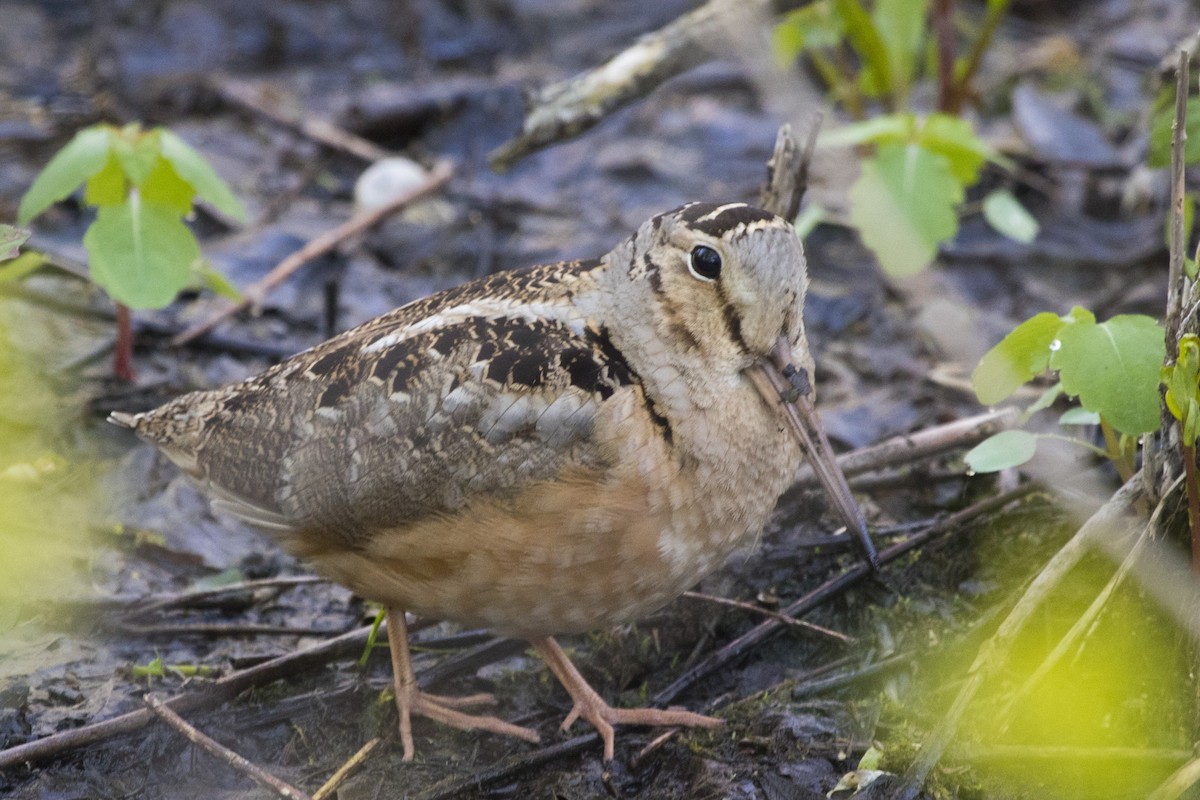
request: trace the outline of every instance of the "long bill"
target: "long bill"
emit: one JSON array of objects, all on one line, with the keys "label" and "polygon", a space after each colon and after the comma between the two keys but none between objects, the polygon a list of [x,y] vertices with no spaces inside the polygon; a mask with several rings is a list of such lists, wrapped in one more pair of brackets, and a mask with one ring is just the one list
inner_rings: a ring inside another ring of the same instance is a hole
[{"label": "long bill", "polygon": [[768,404],[779,409],[790,424],[791,429],[830,500],[846,524],[848,532],[854,535],[873,569],[878,569],[877,554],[868,532],[865,521],[854,499],[815,409],[811,381],[805,370],[796,368],[790,344],[782,335],[777,341],[770,355],[761,359],[745,372]]}]

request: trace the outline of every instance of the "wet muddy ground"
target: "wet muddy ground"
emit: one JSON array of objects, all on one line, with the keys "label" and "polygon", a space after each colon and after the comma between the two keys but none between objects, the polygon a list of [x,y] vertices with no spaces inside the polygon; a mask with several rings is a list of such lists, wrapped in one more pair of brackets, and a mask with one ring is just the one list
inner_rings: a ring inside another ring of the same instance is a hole
[{"label": "wet muddy ground", "polygon": [[[0,219],[9,219],[38,168],[74,129],[102,119],[167,124],[204,152],[257,221],[240,233],[203,211],[193,223],[213,264],[239,286],[254,281],[301,244],[351,215],[353,182],[366,163],[234,105],[221,87],[248,86],[265,104],[333,122],[422,163],[450,158],[458,170],[444,193],[304,268],[265,301],[262,315],[232,320],[211,341],[171,350],[165,340],[215,307],[207,294],[137,316],[137,384],[108,379],[112,307],[88,286],[49,270],[26,281],[27,296],[0,300],[11,349],[26,367],[10,396],[47,381],[58,397],[20,418],[47,431],[40,445],[64,456],[60,486],[85,485],[90,517],[59,517],[64,495],[43,495],[49,563],[10,579],[0,619],[0,749],[140,709],[147,690],[167,696],[366,625],[374,611],[339,586],[306,581],[196,597],[196,589],[309,574],[263,535],[211,512],[204,498],[159,455],[101,421],[108,409],[142,410],[191,388],[221,385],[413,298],[495,270],[604,253],[650,215],[692,200],[754,199],[783,115],[814,95],[800,71],[764,87],[747,64],[723,60],[685,74],[580,138],[529,156],[504,175],[489,170],[486,156],[520,127],[523,91],[590,67],[691,4],[521,0],[180,3],[8,3],[0,12]],[[417,669],[446,693],[495,692],[500,716],[540,730],[543,748],[416,723],[418,762],[401,764],[385,647],[358,666],[358,649],[184,716],[261,767],[311,793],[370,738],[383,739],[336,797],[481,797],[814,798],[825,795],[876,741],[897,772],[949,702],[976,650],[1023,585],[1075,527],[1045,494],[1032,493],[999,514],[983,514],[824,603],[803,618],[854,638],[852,644],[789,628],[694,681],[673,701],[729,720],[719,733],[680,733],[652,746],[658,731],[619,731],[615,764],[605,773],[596,741],[575,746],[556,730],[570,703],[534,655],[440,624],[416,633]],[[848,450],[980,412],[965,378],[977,357],[1015,323],[1037,312],[1084,304],[1101,316],[1135,311],[1161,317],[1165,280],[1161,178],[1138,173],[1138,122],[1150,95],[1147,75],[1198,18],[1185,2],[1061,4],[1021,12],[1006,25],[981,80],[984,130],[1024,152],[1022,164],[1044,189],[1022,191],[1044,228],[1033,246],[1014,245],[970,217],[933,272],[906,284],[885,280],[850,230],[822,225],[806,240],[813,283],[806,312],[817,361],[821,412],[836,447]],[[15,798],[232,798],[270,795],[159,723],[0,774],[0,792]],[[763,621],[756,613],[686,596],[637,624],[565,640],[587,678],[615,704],[643,703]],[[762,540],[697,589],[779,610],[856,562],[817,495],[795,491],[786,495]],[[991,477],[969,477],[956,453],[861,481],[859,495],[883,546],[1006,488]],[[1145,669],[1097,728],[1112,731],[1128,714],[1157,720],[1135,744],[1117,736],[1068,742],[1051,729],[1010,744],[1144,747],[1155,752],[1191,749],[1194,712],[1176,702],[1180,686]],[[935,796],[1034,797],[1087,763],[1030,761],[987,778],[967,753],[951,754],[930,790]],[[84,260],[79,242],[89,216],[69,204],[38,223],[34,243],[65,263]],[[1084,87],[1053,85],[1025,59],[1034,46],[1061,37],[1083,58]],[[1162,657],[1186,674],[1186,650],[1135,597],[1106,623],[1127,629],[1131,649],[1146,635],[1175,641]],[[1146,757],[1124,766],[1125,785],[1075,783],[1082,796],[1130,796],[1156,784],[1178,764]],[[1098,135],[1095,153],[1063,152],[1014,125],[1013,102],[1064,138],[1082,123]],[[846,154],[818,151],[812,193],[834,207],[844,197]],[[1069,624],[1089,597],[1085,583],[1048,613],[1041,633]],[[1102,95],[1108,120],[1063,112],[1062,93]],[[1116,476],[1081,462],[1110,491]],[[1145,201],[1122,206],[1122,198],[1142,185]]]}]

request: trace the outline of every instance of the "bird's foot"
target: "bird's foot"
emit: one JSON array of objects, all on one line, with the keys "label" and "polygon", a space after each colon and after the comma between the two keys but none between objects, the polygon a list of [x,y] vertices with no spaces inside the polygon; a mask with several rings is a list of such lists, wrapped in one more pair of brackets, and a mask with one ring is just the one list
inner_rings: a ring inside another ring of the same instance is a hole
[{"label": "bird's foot", "polygon": [[574,701],[572,709],[560,726],[564,732],[578,719],[583,719],[593,725],[601,735],[604,745],[604,761],[611,761],[614,756],[614,725],[675,726],[713,728],[723,725],[723,720],[684,710],[644,708],[628,709],[614,708],[606,703],[587,682],[555,641],[550,637],[532,642]]},{"label": "bird's foot", "polygon": [[450,697],[430,694],[419,690],[412,666],[407,640],[407,628],[403,609],[393,608],[387,610],[387,628],[393,668],[395,698],[399,716],[399,727],[403,751],[403,760],[412,761],[415,751],[412,733],[411,716],[416,714],[450,726],[466,730],[482,730],[515,737],[537,744],[541,739],[535,731],[506,722],[494,716],[478,716],[464,713],[456,709],[482,705],[494,705],[496,701],[491,694],[483,693],[460,697]]},{"label": "bird's foot", "polygon": [[563,721],[561,728],[564,732],[578,719],[583,719],[593,725],[601,735],[604,745],[604,761],[611,761],[614,756],[615,725],[628,725],[717,728],[725,723],[722,719],[684,710],[645,708],[614,708],[597,696],[593,698],[576,698],[572,710]]},{"label": "bird's foot", "polygon": [[469,715],[456,709],[482,705],[493,705],[496,699],[490,694],[479,694],[462,697],[450,697],[428,694],[417,689],[414,683],[403,688],[397,687],[396,703],[399,714],[399,725],[403,750],[403,760],[411,761],[415,753],[412,734],[411,715],[416,714],[449,726],[466,730],[480,730],[516,737],[532,743],[539,743],[540,736],[531,729],[512,724],[493,716]]}]

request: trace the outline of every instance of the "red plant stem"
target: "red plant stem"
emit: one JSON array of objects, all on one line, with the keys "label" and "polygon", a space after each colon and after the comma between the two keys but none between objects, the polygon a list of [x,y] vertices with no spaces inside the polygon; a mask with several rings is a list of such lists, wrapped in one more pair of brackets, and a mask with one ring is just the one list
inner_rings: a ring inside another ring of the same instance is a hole
[{"label": "red plant stem", "polygon": [[934,23],[937,41],[938,97],[938,109],[943,112],[956,113],[960,104],[954,84],[955,49],[954,32],[952,21],[952,0],[936,0],[934,11]]},{"label": "red plant stem", "polygon": [[1200,575],[1200,488],[1198,484],[1195,445],[1184,445],[1182,446],[1185,468],[1189,510],[1189,519],[1191,535],[1192,562],[1194,572]]},{"label": "red plant stem", "polygon": [[1011,0],[1002,0],[1001,2],[989,3],[984,22],[965,60],[965,66],[959,70],[955,81],[951,106],[955,112],[960,111],[962,106],[971,96],[971,83],[976,73],[1000,23],[1008,9]]},{"label": "red plant stem", "polygon": [[117,333],[113,369],[115,376],[120,380],[131,383],[136,379],[133,366],[132,355],[132,347],[133,343],[130,308],[118,302],[116,310]]}]

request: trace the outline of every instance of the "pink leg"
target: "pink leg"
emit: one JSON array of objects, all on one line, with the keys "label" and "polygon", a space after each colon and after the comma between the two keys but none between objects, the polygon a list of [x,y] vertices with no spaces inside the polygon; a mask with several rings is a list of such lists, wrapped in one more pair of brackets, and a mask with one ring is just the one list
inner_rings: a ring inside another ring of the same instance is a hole
[{"label": "pink leg", "polygon": [[723,720],[683,710],[665,710],[649,708],[617,709],[608,705],[586,681],[556,641],[550,637],[530,641],[575,702],[561,727],[565,732],[577,718],[583,718],[593,725],[601,735],[604,743],[604,761],[612,761],[614,754],[614,725],[623,724],[658,726],[679,726],[713,728],[723,725]]},{"label": "pink leg", "polygon": [[517,737],[535,744],[541,740],[535,731],[506,722],[496,717],[468,715],[453,709],[470,706],[495,703],[495,698],[488,693],[461,697],[444,697],[419,691],[411,664],[404,613],[402,609],[388,608],[386,619],[394,676],[394,683],[404,761],[412,760],[415,753],[411,725],[411,714],[418,714],[450,726],[462,729],[476,729]]}]

